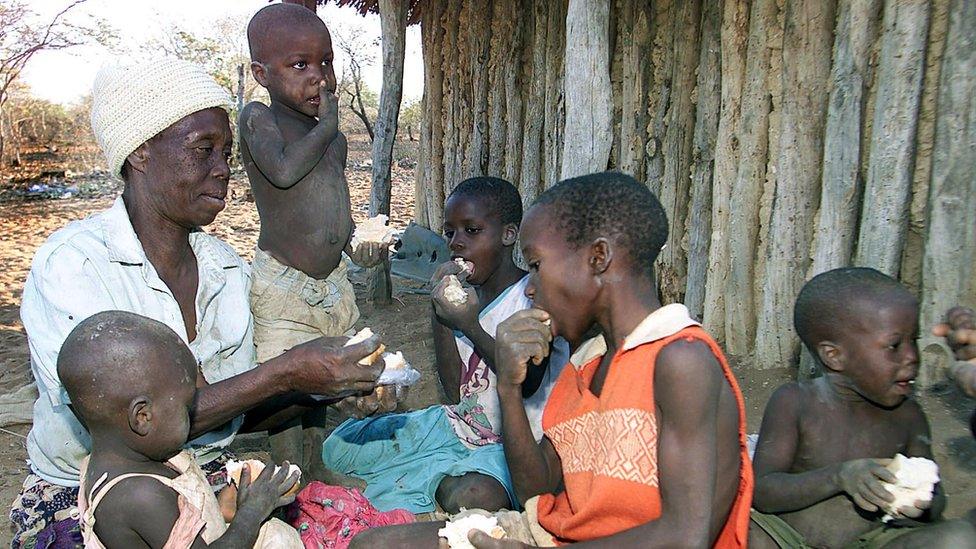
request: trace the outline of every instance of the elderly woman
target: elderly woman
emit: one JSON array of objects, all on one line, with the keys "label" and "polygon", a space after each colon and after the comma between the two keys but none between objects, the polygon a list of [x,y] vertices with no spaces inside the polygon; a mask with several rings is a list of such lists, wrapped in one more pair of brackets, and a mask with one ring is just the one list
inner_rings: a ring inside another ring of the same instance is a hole
[{"label": "elderly woman", "polygon": [[124,193],[109,209],[57,231],[37,252],[24,289],[21,314],[29,341],[32,370],[40,395],[34,406],[34,423],[27,440],[31,471],[10,514],[17,530],[13,547],[57,547],[78,545],[76,500],[80,463],[89,451],[90,437],[73,413],[56,369],[59,351],[68,333],[81,321],[98,312],[115,309],[131,311],[165,323],[184,339],[198,362],[197,391],[188,448],[217,483],[225,450],[239,430],[263,430],[310,410],[317,403],[307,393],[337,398],[372,390],[379,371],[357,365],[358,360],[378,348],[375,339],[343,349],[344,339],[318,339],[297,347],[268,362],[256,365],[248,296],[250,267],[226,244],[202,231],[226,205],[232,137],[227,111],[229,96],[199,66],[175,60],[157,60],[143,64],[105,69],[97,76],[93,91],[92,128],[113,173],[125,180]]}]

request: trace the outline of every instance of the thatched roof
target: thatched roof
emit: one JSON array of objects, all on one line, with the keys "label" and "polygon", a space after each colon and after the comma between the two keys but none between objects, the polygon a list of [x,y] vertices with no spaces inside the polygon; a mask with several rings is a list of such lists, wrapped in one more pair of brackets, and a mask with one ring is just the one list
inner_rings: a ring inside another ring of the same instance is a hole
[{"label": "thatched roof", "polygon": [[[368,13],[378,13],[378,8],[379,0],[333,0],[338,6],[350,6],[357,10],[360,14],[364,15]],[[407,0],[409,4],[407,19],[408,25],[418,23],[421,16],[421,6],[424,0]],[[320,4],[324,4],[329,2],[330,0],[316,0]]]}]

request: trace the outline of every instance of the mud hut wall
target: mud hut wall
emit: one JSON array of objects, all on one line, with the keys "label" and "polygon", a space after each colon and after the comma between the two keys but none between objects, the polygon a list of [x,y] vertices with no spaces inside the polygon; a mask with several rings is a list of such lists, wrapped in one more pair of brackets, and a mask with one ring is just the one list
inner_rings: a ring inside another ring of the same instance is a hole
[{"label": "mud hut wall", "polygon": [[[975,253],[948,254],[937,244],[975,229],[950,216],[954,202],[945,189],[976,188],[976,170],[958,170],[955,156],[940,154],[935,145],[972,152],[973,122],[939,104],[973,105],[975,92],[973,81],[941,76],[944,63],[959,73],[968,61],[959,61],[974,37],[963,27],[950,33],[951,0],[607,0],[611,19],[607,42],[613,129],[598,136],[611,150],[607,168],[634,174],[662,198],[673,232],[656,268],[663,301],[687,301],[731,354],[757,368],[795,366],[801,348],[790,321],[792,301],[804,281],[830,267],[855,264],[880,266],[918,293],[935,288],[953,295],[923,299],[923,320],[937,319],[945,302],[976,303],[976,284],[943,283],[947,271],[972,272]],[[463,177],[482,174],[504,177],[516,183],[527,205],[559,179],[566,132],[566,82],[574,77],[574,65],[567,61],[566,26],[570,0],[427,0],[422,19],[427,90],[418,177],[418,222],[440,231],[442,201]],[[877,174],[892,150],[913,156],[897,164],[899,205],[864,194],[882,183]],[[947,256],[953,264],[931,273],[924,260]],[[870,225],[869,238],[892,234],[881,246],[859,242]],[[902,12],[927,14],[911,18],[891,17]],[[931,186],[935,174],[945,174],[938,187]],[[939,213],[938,226],[928,223],[933,211]],[[902,66],[908,58],[919,60],[906,71]]]}]

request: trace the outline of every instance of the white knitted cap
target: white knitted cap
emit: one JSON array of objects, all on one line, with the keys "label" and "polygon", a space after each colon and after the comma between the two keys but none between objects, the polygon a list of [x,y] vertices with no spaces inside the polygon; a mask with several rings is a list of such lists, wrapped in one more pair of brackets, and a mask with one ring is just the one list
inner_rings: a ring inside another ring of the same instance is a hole
[{"label": "white knitted cap", "polygon": [[93,101],[91,111],[91,125],[95,136],[106,158],[111,173],[120,176],[126,157],[148,140],[185,116],[204,109],[215,107],[230,109],[232,103],[229,94],[200,65],[172,58],[150,59],[138,64],[104,66],[97,75],[93,87]]}]

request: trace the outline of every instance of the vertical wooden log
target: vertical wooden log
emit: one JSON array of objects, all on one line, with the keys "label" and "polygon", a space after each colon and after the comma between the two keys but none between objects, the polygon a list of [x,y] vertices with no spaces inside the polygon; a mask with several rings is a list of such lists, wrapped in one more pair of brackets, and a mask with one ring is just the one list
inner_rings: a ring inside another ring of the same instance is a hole
[{"label": "vertical wooden log", "polygon": [[677,25],[675,21],[679,5],[679,1],[662,0],[653,3],[653,15],[651,19],[653,39],[651,48],[652,82],[649,92],[647,138],[645,149],[645,162],[646,183],[656,195],[660,196],[662,182],[664,177],[665,163],[662,145],[667,123],[666,118],[671,99],[674,55],[673,43]]},{"label": "vertical wooden log", "polygon": [[[976,3],[966,0],[952,0],[949,12],[951,16],[942,63],[931,180],[929,191],[928,224],[924,262],[920,329],[923,333],[943,316],[948,307],[958,304],[972,304],[976,296],[976,284],[972,271],[976,264]],[[923,363],[919,383],[926,387],[944,376],[941,367],[947,366],[948,356],[937,352],[939,343],[923,337],[922,346]],[[945,356],[942,365],[937,359]]]},{"label": "vertical wooden log", "polygon": [[[374,136],[372,151],[372,180],[369,210],[369,215],[390,214],[391,168],[397,131],[397,125],[402,97],[403,68],[404,63],[408,0],[379,0],[381,27],[383,68],[381,92],[378,111],[374,126]],[[392,300],[392,287],[390,277],[390,265],[388,260],[369,272],[369,296],[379,304],[389,304]]]},{"label": "vertical wooden log", "polygon": [[769,130],[770,94],[767,80],[770,67],[769,36],[778,25],[776,0],[754,0],[751,7],[745,77],[743,85],[740,131],[740,157],[735,181],[731,195],[729,213],[729,272],[726,293],[726,348],[732,356],[745,356],[750,350],[755,334],[755,300],[753,287],[754,269],[759,221],[759,204],[765,177]]},{"label": "vertical wooden log", "polygon": [[523,113],[524,97],[529,92],[527,81],[522,76],[526,74],[528,63],[525,59],[531,56],[530,42],[534,26],[532,17],[533,11],[531,4],[519,2],[511,17],[513,18],[513,33],[506,56],[506,69],[504,78],[506,105],[506,116],[507,146],[503,154],[505,161],[505,178],[517,186],[519,185],[522,169],[523,131]]},{"label": "vertical wooden log", "polygon": [[907,215],[914,166],[915,134],[925,59],[925,50],[930,7],[928,0],[886,0],[884,10],[882,43],[871,147],[863,208],[855,262],[859,265],[873,267],[897,277],[907,226]]},{"label": "vertical wooden log", "polygon": [[612,112],[611,117],[613,133],[610,155],[610,169],[619,169],[622,152],[622,127],[624,123],[623,110],[623,93],[628,84],[625,80],[625,74],[629,68],[624,66],[624,60],[627,56],[626,52],[633,41],[632,33],[634,20],[632,16],[634,0],[610,0],[610,26],[609,30],[611,55],[610,64],[610,75],[612,94]]},{"label": "vertical wooden log", "polygon": [[695,108],[691,91],[695,86],[695,70],[699,55],[699,32],[701,0],[685,0],[677,4],[673,45],[674,59],[670,81],[676,93],[672,93],[666,116],[666,128],[662,143],[662,152],[665,160],[663,177],[659,197],[668,217],[670,226],[667,244],[659,255],[656,269],[661,297],[664,303],[682,302],[686,286],[687,266],[685,221],[688,211],[689,193],[695,118]]},{"label": "vertical wooden log", "polygon": [[444,164],[443,191],[444,197],[448,196],[460,179],[461,167],[458,161],[459,137],[459,104],[462,96],[458,45],[459,21],[462,4],[460,0],[449,0],[442,21],[444,28],[444,34],[441,46],[443,57],[442,72],[444,76],[442,107],[444,127],[441,152]]},{"label": "vertical wooden log", "polygon": [[861,195],[859,174],[861,125],[866,94],[866,86],[870,78],[869,53],[877,33],[877,20],[881,4],[880,0],[840,0],[834,42],[834,58],[831,73],[832,86],[825,130],[821,195],[816,227],[810,276],[849,264],[853,253]]},{"label": "vertical wooden log", "polygon": [[644,159],[647,136],[646,130],[649,118],[647,111],[647,95],[650,84],[649,60],[647,53],[651,48],[650,7],[646,2],[632,0],[626,3],[628,9],[620,15],[631,21],[629,43],[624,43],[622,66],[623,76],[621,116],[621,147],[618,168],[623,172],[631,175],[639,181],[645,181]]},{"label": "vertical wooden log", "polygon": [[542,133],[544,117],[546,54],[545,47],[548,28],[548,12],[550,0],[538,0],[534,2],[532,44],[531,69],[527,75],[530,86],[530,92],[524,107],[524,116],[525,132],[523,141],[522,168],[520,190],[524,204],[531,204],[539,194],[542,186]]},{"label": "vertical wooden log", "polygon": [[452,191],[463,179],[477,174],[468,161],[470,157],[469,147],[473,136],[472,128],[474,123],[474,71],[477,58],[471,51],[478,45],[478,31],[473,23],[482,9],[470,2],[462,1],[458,19],[457,64],[454,70],[457,76],[457,95],[454,103],[457,133],[457,147],[455,151],[455,164],[458,169],[455,180],[448,183]]},{"label": "vertical wooden log", "polygon": [[566,37],[565,66],[574,68],[574,76],[565,81],[565,94],[566,116],[561,179],[605,170],[608,164],[612,136],[609,61],[609,0],[569,0],[568,12],[566,18]]},{"label": "vertical wooden log", "polygon": [[688,273],[684,302],[694,317],[701,319],[703,315],[711,229],[713,193],[714,155],[721,104],[721,86],[722,70],[720,52],[721,48],[722,4],[716,0],[704,0],[701,16],[701,42],[697,73],[697,94],[696,117],[693,141],[691,173],[690,202],[685,229],[688,236]]},{"label": "vertical wooden log", "polygon": [[489,151],[488,140],[489,136],[488,121],[489,106],[488,101],[489,83],[488,78],[491,35],[491,21],[492,11],[491,2],[484,0],[476,9],[472,9],[467,29],[469,51],[467,52],[471,77],[471,107],[469,111],[471,119],[469,139],[466,150],[465,161],[467,168],[465,172],[467,177],[484,175],[487,168]]},{"label": "vertical wooden log", "polygon": [[422,137],[430,135],[427,145],[421,144],[421,160],[418,164],[418,179],[422,173],[428,223],[427,227],[436,232],[441,232],[443,219],[444,189],[444,129],[443,122],[444,76],[441,52],[443,48],[444,34],[444,22],[447,0],[431,0],[422,14],[422,41],[425,63],[424,111],[428,126]]},{"label": "vertical wooden log", "polygon": [[725,341],[725,292],[729,269],[729,218],[731,194],[737,171],[739,159],[739,129],[746,59],[746,49],[749,31],[749,0],[733,0],[724,2],[721,33],[721,108],[714,156],[715,160],[712,190],[712,210],[711,233],[703,315],[703,325],[710,334],[721,342]]},{"label": "vertical wooden log", "polygon": [[492,176],[505,177],[505,157],[509,155],[506,146],[507,139],[506,116],[506,81],[505,76],[507,72],[517,72],[517,69],[508,64],[508,54],[507,49],[516,39],[513,35],[513,28],[516,20],[520,15],[514,0],[493,0],[492,5],[491,36],[489,66],[490,82],[489,108],[490,112],[488,125],[489,137],[489,150],[486,174]]},{"label": "vertical wooden log", "polygon": [[566,0],[555,0],[550,2],[546,48],[545,103],[545,117],[543,127],[543,191],[556,184],[560,178],[560,152],[563,146],[564,113],[563,74],[563,58],[566,34]]},{"label": "vertical wooden log", "polygon": [[940,69],[949,23],[949,0],[933,0],[931,4],[924,73],[916,134],[916,148],[911,201],[909,208],[909,224],[902,253],[899,280],[917,296],[922,294],[922,275],[927,221],[926,216],[931,173],[938,91],[940,83]]},{"label": "vertical wooden log", "polygon": [[799,0],[786,4],[783,57],[783,100],[780,153],[777,163],[777,181],[770,230],[770,244],[765,272],[765,290],[762,295],[762,308],[758,321],[754,363],[759,368],[771,368],[794,364],[799,348],[799,342],[792,327],[793,305],[809,266],[809,254],[813,231],[813,222],[819,199],[824,122],[826,118],[831,59],[831,49],[834,18],[834,2],[822,0]]}]

